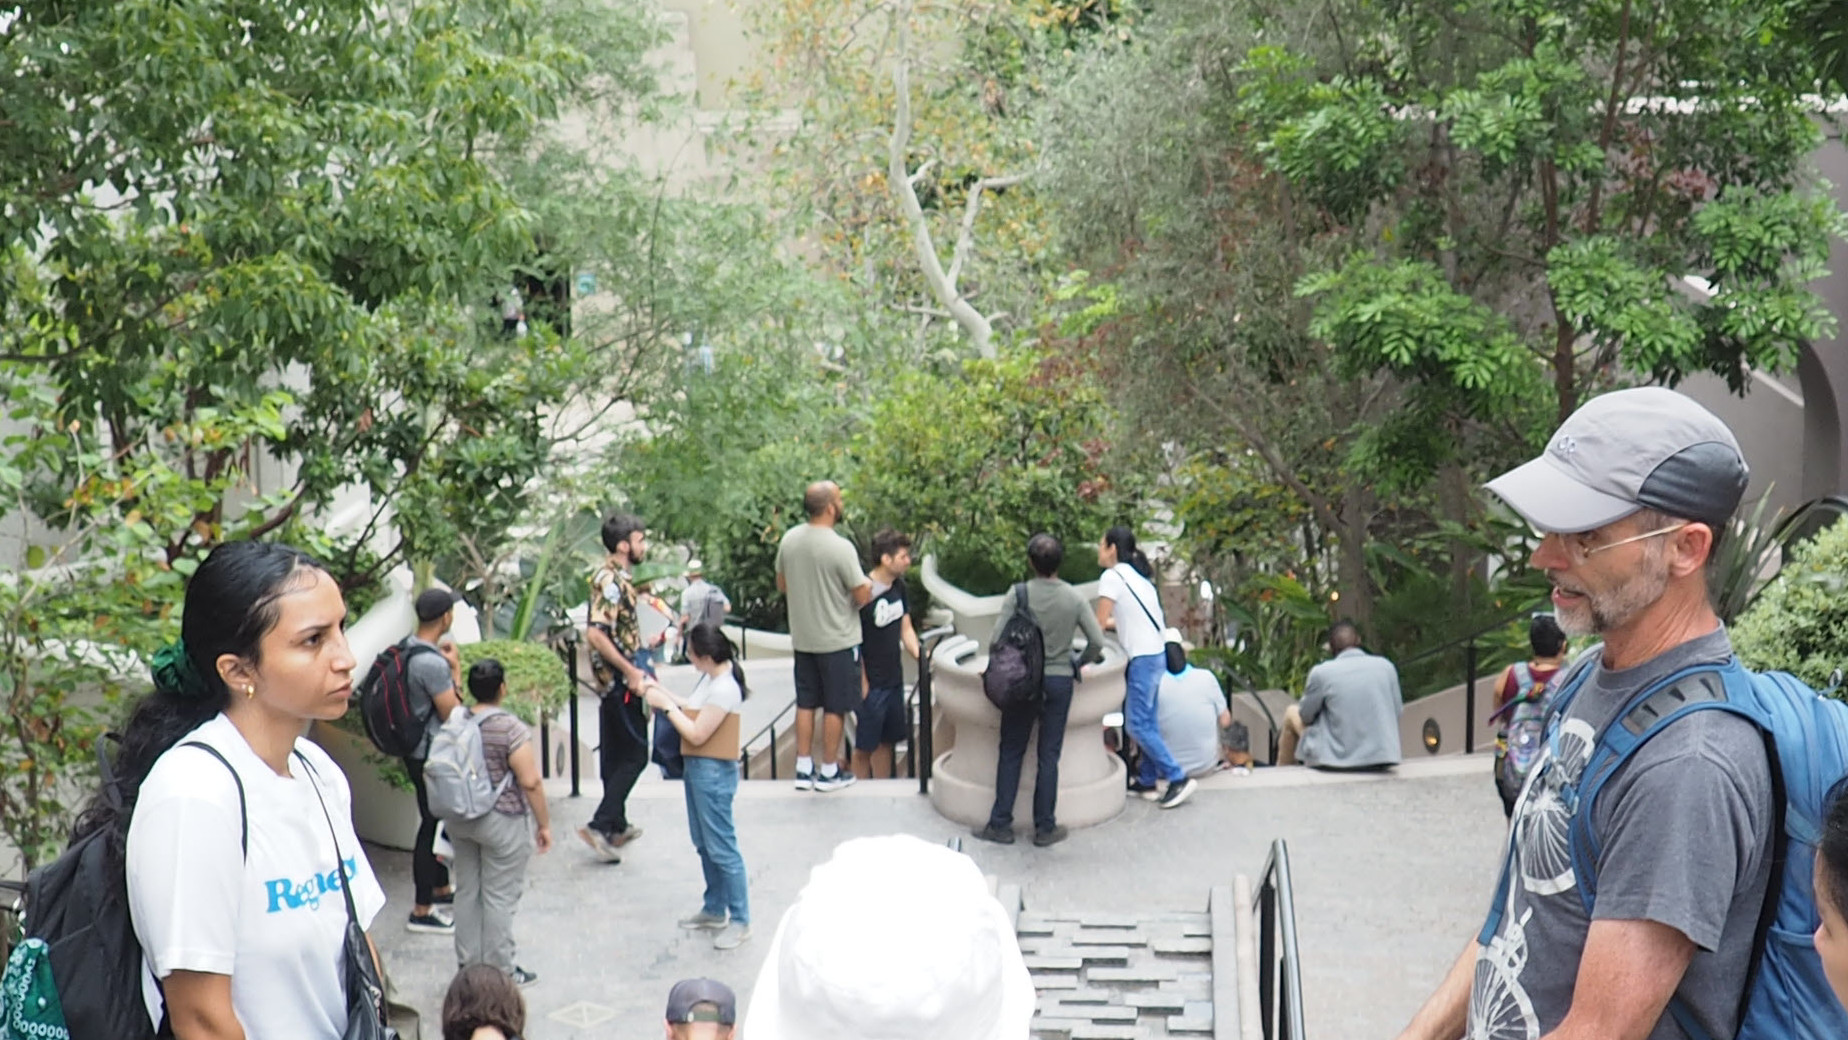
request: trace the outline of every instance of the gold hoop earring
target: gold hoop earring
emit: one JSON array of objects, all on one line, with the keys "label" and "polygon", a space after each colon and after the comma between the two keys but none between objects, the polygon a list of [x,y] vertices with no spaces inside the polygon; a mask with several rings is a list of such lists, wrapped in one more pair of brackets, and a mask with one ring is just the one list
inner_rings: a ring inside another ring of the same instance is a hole
[{"label": "gold hoop earring", "polygon": [[254,684],[246,684],[244,690],[247,700],[254,698]]}]

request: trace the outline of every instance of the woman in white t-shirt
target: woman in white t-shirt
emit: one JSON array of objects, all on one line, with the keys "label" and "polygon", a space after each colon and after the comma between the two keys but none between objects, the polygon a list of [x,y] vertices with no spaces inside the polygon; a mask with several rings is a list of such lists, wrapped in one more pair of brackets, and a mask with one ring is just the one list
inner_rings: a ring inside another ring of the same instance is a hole
[{"label": "woman in white t-shirt", "polygon": [[[1162,809],[1177,807],[1193,794],[1196,784],[1177,763],[1164,742],[1159,729],[1157,701],[1161,676],[1165,670],[1165,619],[1157,590],[1151,582],[1152,567],[1130,528],[1120,526],[1109,528],[1098,547],[1098,563],[1105,570],[1099,581],[1098,623],[1105,631],[1115,630],[1128,660],[1125,673],[1127,729],[1141,751],[1139,774],[1131,783],[1131,789],[1149,799],[1159,799]],[[1165,792],[1157,787],[1157,781],[1168,781]]]},{"label": "woman in white t-shirt", "polygon": [[349,913],[340,886],[346,877],[362,928],[386,902],[351,825],[349,788],[339,766],[302,735],[309,720],[335,720],[347,710],[356,663],[343,632],[346,610],[338,585],[316,562],[295,548],[255,542],[232,542],[215,548],[187,583],[180,641],[154,656],[155,691],[138,704],[124,732],[117,781],[123,808],[98,807],[90,822],[125,829],[127,886],[131,915],[148,967],[143,989],[152,1022],[167,1016],[177,1040],[339,1040],[348,1025],[343,954]]},{"label": "woman in white t-shirt", "polygon": [[747,877],[733,822],[733,800],[739,784],[740,708],[747,691],[730,642],[717,625],[705,622],[692,626],[687,635],[688,657],[700,676],[692,693],[683,701],[655,682],[645,689],[646,698],[680,734],[685,767],[683,778],[690,834],[700,858],[706,885],[701,911],[679,922],[683,928],[717,930],[712,944],[719,949],[734,949],[750,937]]}]

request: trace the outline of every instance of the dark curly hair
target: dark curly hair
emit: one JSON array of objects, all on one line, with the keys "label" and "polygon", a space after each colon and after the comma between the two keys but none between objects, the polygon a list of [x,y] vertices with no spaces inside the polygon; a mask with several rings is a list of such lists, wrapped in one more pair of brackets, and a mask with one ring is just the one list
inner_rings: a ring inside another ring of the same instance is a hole
[{"label": "dark curly hair", "polygon": [[477,963],[461,969],[452,981],[444,998],[442,1010],[442,1040],[469,1040],[477,1029],[487,1026],[495,1027],[510,1038],[523,1033],[526,1014],[523,998],[516,984],[507,974],[493,966]]}]

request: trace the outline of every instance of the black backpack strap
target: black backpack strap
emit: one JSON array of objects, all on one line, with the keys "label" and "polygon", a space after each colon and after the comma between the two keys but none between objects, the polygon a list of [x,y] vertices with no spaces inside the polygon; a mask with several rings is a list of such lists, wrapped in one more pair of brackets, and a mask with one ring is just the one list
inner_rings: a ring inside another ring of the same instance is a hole
[{"label": "black backpack strap", "polygon": [[187,741],[179,746],[198,748],[205,751],[220,762],[230,773],[236,785],[240,804],[241,844],[246,861],[248,856],[248,809],[245,789],[240,776],[222,753],[212,746],[199,741]]},{"label": "black backpack strap", "polygon": [[1016,613],[1023,615],[1037,625],[1037,619],[1030,606],[1027,583],[1021,582],[1014,586]]},{"label": "black backpack strap", "polygon": [[[1141,599],[1127,579],[1123,579],[1125,588],[1137,603],[1158,633],[1165,627],[1162,623],[1157,621],[1149,607]],[[1118,564],[1118,566],[1128,566],[1125,564]]]}]

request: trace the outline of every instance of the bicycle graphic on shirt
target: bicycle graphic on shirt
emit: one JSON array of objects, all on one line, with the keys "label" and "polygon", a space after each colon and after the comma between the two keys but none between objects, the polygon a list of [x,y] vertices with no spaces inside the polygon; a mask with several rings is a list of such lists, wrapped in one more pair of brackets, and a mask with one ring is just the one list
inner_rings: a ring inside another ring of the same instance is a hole
[{"label": "bicycle graphic on shirt", "polygon": [[[1577,783],[1589,759],[1595,740],[1595,730],[1580,719],[1567,719],[1536,766],[1535,775],[1520,796],[1514,815],[1515,870],[1522,890],[1534,896],[1552,896],[1573,891],[1577,883],[1571,861],[1569,841],[1570,814],[1561,790]],[[1509,888],[1502,932],[1492,938],[1478,955],[1468,1017],[1469,1040],[1538,1040],[1541,1028],[1531,1000],[1520,980],[1528,959],[1526,928],[1534,912],[1530,905],[1516,917],[1516,890]]]}]

